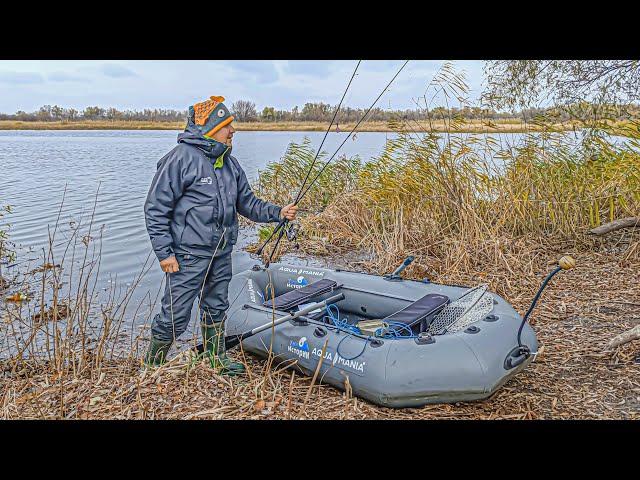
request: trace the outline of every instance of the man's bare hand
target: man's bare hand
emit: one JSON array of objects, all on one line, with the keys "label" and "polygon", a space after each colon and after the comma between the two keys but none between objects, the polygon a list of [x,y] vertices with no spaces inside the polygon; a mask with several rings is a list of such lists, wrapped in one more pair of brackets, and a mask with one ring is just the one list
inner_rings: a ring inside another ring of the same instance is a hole
[{"label": "man's bare hand", "polygon": [[163,272],[168,273],[173,273],[179,271],[179,265],[177,261],[175,256],[171,256],[161,261],[160,262],[160,266]]},{"label": "man's bare hand", "polygon": [[280,216],[282,217],[280,218],[285,218],[288,220],[294,220],[297,214],[298,208],[298,206],[292,203],[282,207]]}]

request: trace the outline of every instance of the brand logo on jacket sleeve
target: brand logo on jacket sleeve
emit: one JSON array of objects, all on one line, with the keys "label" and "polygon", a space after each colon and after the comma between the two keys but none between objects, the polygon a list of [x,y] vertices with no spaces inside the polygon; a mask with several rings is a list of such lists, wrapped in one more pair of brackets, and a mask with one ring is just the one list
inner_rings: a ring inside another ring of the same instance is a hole
[{"label": "brand logo on jacket sleeve", "polygon": [[200,183],[203,184],[212,184],[212,177],[203,177],[200,179]]}]

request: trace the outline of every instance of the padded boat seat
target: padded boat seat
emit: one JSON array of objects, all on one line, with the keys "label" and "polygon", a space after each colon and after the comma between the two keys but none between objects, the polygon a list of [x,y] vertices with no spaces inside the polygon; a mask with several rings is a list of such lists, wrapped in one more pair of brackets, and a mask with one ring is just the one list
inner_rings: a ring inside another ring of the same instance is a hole
[{"label": "padded boat seat", "polygon": [[298,289],[292,290],[264,302],[263,306],[279,310],[283,310],[287,311],[303,303],[307,303],[313,298],[331,291],[337,288],[339,284],[334,280],[326,279],[322,279],[309,284]]},{"label": "padded boat seat", "polygon": [[[392,322],[402,324],[411,327],[422,321],[420,331],[425,331],[432,319],[449,301],[449,297],[438,294],[428,294],[395,313],[383,319],[383,322],[388,323]],[[389,328],[392,329],[391,325]]]}]

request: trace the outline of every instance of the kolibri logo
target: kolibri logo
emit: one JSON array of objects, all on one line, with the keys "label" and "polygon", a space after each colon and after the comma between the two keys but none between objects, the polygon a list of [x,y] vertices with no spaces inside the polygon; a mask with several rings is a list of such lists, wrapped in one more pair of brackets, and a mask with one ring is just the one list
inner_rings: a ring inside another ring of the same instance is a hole
[{"label": "kolibri logo", "polygon": [[288,347],[288,351],[296,355],[301,358],[310,359],[309,345],[306,337],[301,337],[298,341],[291,339]]},{"label": "kolibri logo", "polygon": [[300,275],[296,279],[292,279],[290,278],[287,282],[286,286],[289,288],[293,288],[296,289],[301,288],[309,283],[304,276]]}]

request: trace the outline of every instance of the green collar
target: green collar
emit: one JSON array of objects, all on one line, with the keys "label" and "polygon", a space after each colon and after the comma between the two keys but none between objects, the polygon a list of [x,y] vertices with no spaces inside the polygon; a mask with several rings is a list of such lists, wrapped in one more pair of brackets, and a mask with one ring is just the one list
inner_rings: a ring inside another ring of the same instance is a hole
[{"label": "green collar", "polygon": [[217,168],[222,168],[223,166],[224,156],[227,152],[229,149],[228,145],[227,147],[223,153],[223,154],[219,156],[216,160],[214,164],[214,170]]}]

